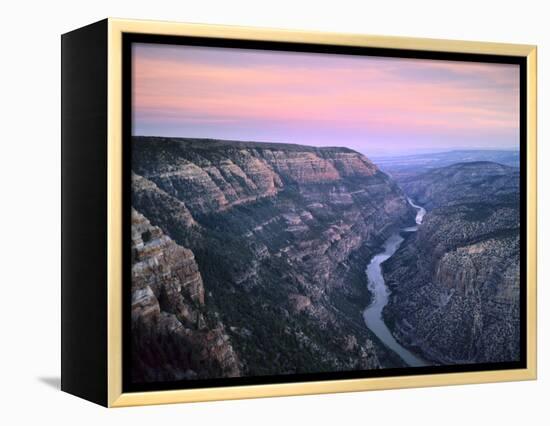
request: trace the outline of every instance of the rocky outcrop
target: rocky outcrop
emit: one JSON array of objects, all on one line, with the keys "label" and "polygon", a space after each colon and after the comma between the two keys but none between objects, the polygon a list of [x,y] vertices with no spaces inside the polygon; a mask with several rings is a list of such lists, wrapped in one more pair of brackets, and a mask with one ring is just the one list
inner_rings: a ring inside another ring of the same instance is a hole
[{"label": "rocky outcrop", "polygon": [[202,278],[192,252],[176,244],[157,227],[152,226],[144,216],[133,209],[132,214],[132,357],[132,379],[135,383],[157,381],[167,381],[213,377],[231,377],[240,375],[239,363],[223,324],[215,319],[215,313],[207,312]]},{"label": "rocky outcrop", "polygon": [[390,302],[384,311],[384,317],[396,337],[406,346],[420,351],[425,358],[443,364],[518,361],[520,356],[519,181],[517,169],[493,163],[477,162],[454,165],[421,175],[406,185],[416,202],[425,204],[429,209],[419,230],[408,238],[397,253],[383,265],[385,279],[391,290]]},{"label": "rocky outcrop", "polygon": [[206,312],[218,312],[241,363],[241,375],[262,375],[332,371],[401,366],[400,361],[391,355],[364,326],[361,313],[369,300],[364,271],[366,261],[389,233],[413,220],[414,213],[400,188],[363,155],[345,148],[316,148],[296,145],[185,139],[134,137],[132,151],[133,189],[132,204],[179,245],[192,250],[205,286]]},{"label": "rocky outcrop", "polygon": [[164,191],[158,188],[156,184],[132,172],[132,202],[136,205],[148,205],[150,213],[154,216],[164,216],[166,221],[175,226],[182,226],[190,227],[196,225],[196,223],[185,203],[170,195]]}]

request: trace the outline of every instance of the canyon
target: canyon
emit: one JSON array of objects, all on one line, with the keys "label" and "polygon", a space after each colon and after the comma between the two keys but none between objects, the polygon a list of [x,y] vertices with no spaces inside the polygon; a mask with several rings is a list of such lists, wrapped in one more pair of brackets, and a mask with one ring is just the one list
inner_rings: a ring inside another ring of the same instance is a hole
[{"label": "canyon", "polygon": [[[516,360],[519,348],[519,181],[517,168],[486,161],[460,163],[408,175],[399,184],[364,155],[344,147],[322,148],[290,144],[182,138],[134,137],[132,143],[132,319],[132,382],[139,383],[230,377],[315,373],[408,367],[409,363],[382,341],[364,322],[363,311],[374,302],[375,294],[368,289],[366,268],[370,260],[382,252],[387,239],[416,224],[414,232],[405,232],[400,248],[379,266],[390,295],[381,316],[398,343],[433,364]],[[418,208],[408,197],[428,210],[420,226],[415,220]]]},{"label": "canyon", "polygon": [[[138,216],[151,225],[195,263],[201,298],[194,301],[188,297],[180,282],[170,283],[180,274],[176,265],[159,273],[167,283],[158,283],[154,274],[149,274],[151,283],[145,286],[143,276],[133,275],[133,294],[148,294],[154,306],[153,317],[136,295],[136,313],[132,320],[134,371],[136,382],[160,380],[147,374],[151,354],[171,351],[171,341],[179,338],[181,327],[194,329],[186,333],[200,341],[204,334],[217,332],[227,347],[211,360],[214,366],[203,369],[212,378],[230,375],[270,375],[359,370],[405,366],[403,361],[384,346],[363,323],[362,311],[371,298],[365,283],[364,263],[392,231],[414,222],[415,212],[398,186],[363,155],[346,148],[313,148],[308,146],[226,141],[139,137],[132,141],[132,206]],[[189,324],[189,315],[182,314],[184,301],[205,318]],[[184,298],[179,307],[163,305],[167,292]],[[158,251],[151,262],[169,265],[166,256],[156,242]],[[159,300],[161,318],[169,316],[172,325],[167,326],[157,319],[159,310],[150,292]],[[182,369],[199,378],[200,372],[190,364]],[[170,363],[166,368],[176,377],[185,377]],[[150,339],[156,330],[159,339]],[[158,361],[164,365],[166,360],[160,356]]]},{"label": "canyon", "polygon": [[520,230],[519,169],[491,162],[477,161],[456,164],[421,174],[402,184],[404,190],[427,210],[422,226],[406,239],[399,251],[383,265],[386,282],[391,291],[389,304],[384,311],[384,317],[394,336],[403,344],[437,365],[505,362],[520,361]]}]

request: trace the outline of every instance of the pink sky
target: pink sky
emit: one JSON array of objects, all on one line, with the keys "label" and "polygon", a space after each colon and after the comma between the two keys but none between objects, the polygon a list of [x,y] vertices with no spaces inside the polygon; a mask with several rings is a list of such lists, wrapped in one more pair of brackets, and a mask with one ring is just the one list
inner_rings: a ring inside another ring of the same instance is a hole
[{"label": "pink sky", "polygon": [[133,44],[133,135],[193,137],[297,143],[318,146],[346,146],[367,154],[387,154],[456,149],[519,149],[519,66],[513,65],[323,54],[149,44]]}]

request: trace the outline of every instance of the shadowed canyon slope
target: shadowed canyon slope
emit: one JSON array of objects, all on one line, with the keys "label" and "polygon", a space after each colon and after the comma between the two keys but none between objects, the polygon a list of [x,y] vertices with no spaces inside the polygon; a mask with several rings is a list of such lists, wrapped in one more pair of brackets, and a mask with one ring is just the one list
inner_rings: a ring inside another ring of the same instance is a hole
[{"label": "shadowed canyon slope", "polygon": [[217,319],[217,313],[213,311],[207,312],[203,282],[192,252],[176,244],[157,227],[152,226],[149,221],[133,209],[132,218],[132,352],[139,356],[132,356],[132,372],[134,381],[169,381],[185,379],[206,378],[213,375],[230,377],[240,375],[239,364],[223,325]]},{"label": "shadowed canyon slope", "polygon": [[[414,212],[400,188],[363,155],[345,148],[315,148],[296,145],[165,138],[135,137],[132,146],[132,206],[134,210],[133,310],[132,320],[134,381],[155,381],[166,378],[223,377],[238,375],[268,375],[365,369],[402,366],[400,359],[386,349],[364,325],[361,312],[369,301],[364,270],[366,262],[390,233],[414,220]],[[163,376],[154,375],[149,367],[156,363],[162,366]],[[216,342],[210,353],[206,342]]]},{"label": "shadowed canyon slope", "polygon": [[519,188],[519,169],[491,162],[471,162],[457,164],[421,174],[403,183],[403,187],[409,196],[429,210],[420,229],[408,238],[394,256],[384,264],[384,276],[391,291],[390,301],[384,311],[384,318],[396,337],[402,344],[420,351],[425,358],[440,364],[519,361],[520,353]]}]

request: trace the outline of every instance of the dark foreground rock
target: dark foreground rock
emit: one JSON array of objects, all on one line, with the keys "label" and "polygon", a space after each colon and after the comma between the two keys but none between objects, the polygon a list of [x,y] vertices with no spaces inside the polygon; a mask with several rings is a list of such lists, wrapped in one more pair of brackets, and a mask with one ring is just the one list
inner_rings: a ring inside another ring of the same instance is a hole
[{"label": "dark foreground rock", "polygon": [[218,319],[215,311],[208,311],[204,301],[204,289],[203,282],[192,252],[176,244],[157,227],[153,226],[140,214],[133,209],[132,216],[132,376],[133,382],[166,381],[207,378],[213,376],[231,377],[240,375],[239,363],[223,324]]}]

